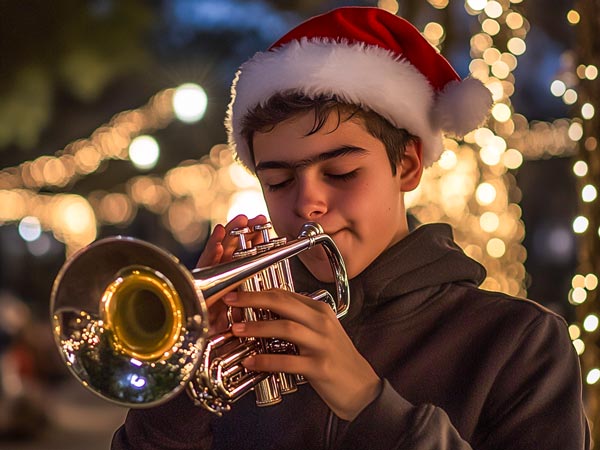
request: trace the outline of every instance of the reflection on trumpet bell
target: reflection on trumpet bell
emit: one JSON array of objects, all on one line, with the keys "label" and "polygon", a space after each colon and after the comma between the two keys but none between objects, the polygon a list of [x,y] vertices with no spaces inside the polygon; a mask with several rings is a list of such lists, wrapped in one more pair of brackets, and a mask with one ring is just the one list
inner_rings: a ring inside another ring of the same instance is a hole
[{"label": "reflection on trumpet bell", "polygon": [[[304,226],[298,239],[289,243],[279,239],[270,241],[267,234],[259,249],[240,248],[235,261],[189,272],[171,254],[146,242],[126,237],[112,237],[95,242],[69,259],[59,273],[52,290],[51,310],[55,339],[64,360],[72,373],[88,388],[105,399],[130,407],[152,406],[164,402],[185,388],[196,403],[217,414],[229,410],[231,404],[251,390],[255,391],[258,405],[269,405],[281,401],[281,394],[295,391],[298,379],[295,375],[252,372],[244,368],[240,361],[251,355],[267,352],[295,352],[295,346],[284,341],[234,337],[230,332],[208,337],[207,305],[233,289],[258,290],[274,288],[293,289],[288,259],[316,245],[322,245],[329,258],[336,283],[336,302],[329,293],[319,292],[314,298],[322,297],[334,308],[339,318],[347,312],[349,300],[346,272],[340,253],[330,237],[324,234],[317,224],[309,223]],[[268,311],[250,309],[244,312],[245,320],[275,320],[275,316]],[[261,231],[268,230],[268,225],[262,225]]]},{"label": "reflection on trumpet bell", "polygon": [[133,358],[144,361],[154,361],[167,359],[176,347],[183,329],[182,314],[183,307],[179,295],[170,282],[158,272],[143,266],[130,266],[117,275],[116,279],[107,287],[101,300],[101,314],[106,329],[111,331],[115,349]]}]

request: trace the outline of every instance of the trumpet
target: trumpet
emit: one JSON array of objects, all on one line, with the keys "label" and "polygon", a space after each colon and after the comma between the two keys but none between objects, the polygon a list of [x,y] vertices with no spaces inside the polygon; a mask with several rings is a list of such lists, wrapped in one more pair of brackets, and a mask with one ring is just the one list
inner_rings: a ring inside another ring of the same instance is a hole
[{"label": "trumpet", "polygon": [[[207,309],[226,293],[236,289],[255,291],[276,288],[294,291],[289,259],[315,246],[321,245],[329,260],[335,284],[335,299],[328,291],[320,290],[309,295],[316,300],[328,303],[340,319],[347,313],[350,301],[347,274],[341,254],[330,236],[324,233],[319,224],[309,222],[303,226],[297,238],[291,242],[269,236],[270,224],[259,225],[253,230],[263,233],[263,243],[249,249],[244,236],[252,230],[245,228],[232,231],[241,241],[232,261],[205,268],[188,270],[170,253],[150,243],[130,237],[116,236],[98,240],[69,258],[57,274],[51,293],[50,312],[55,342],[68,369],[86,388],[106,400],[131,408],[157,406],[186,389],[195,404],[219,415],[231,409],[232,404],[250,391],[255,391],[257,406],[265,406],[280,403],[282,394],[296,391],[296,386],[304,381],[302,376],[284,373],[274,374],[247,370],[242,364],[243,358],[262,353],[295,353],[294,344],[277,339],[237,338],[228,330],[209,336]],[[244,308],[243,320],[277,320],[276,316],[269,311]],[[230,309],[227,314],[232,325]]]}]

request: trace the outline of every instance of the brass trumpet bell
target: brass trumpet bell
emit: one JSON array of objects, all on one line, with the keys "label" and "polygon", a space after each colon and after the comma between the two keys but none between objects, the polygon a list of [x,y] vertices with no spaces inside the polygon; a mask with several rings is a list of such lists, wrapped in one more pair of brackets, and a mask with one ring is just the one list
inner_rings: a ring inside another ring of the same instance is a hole
[{"label": "brass trumpet bell", "polygon": [[67,366],[84,385],[102,397],[126,406],[155,405],[181,389],[197,368],[200,352],[208,332],[207,312],[205,302],[199,301],[192,275],[175,257],[147,242],[125,237],[112,237],[95,242],[69,260],[60,271],[53,288],[51,306],[55,339]]}]

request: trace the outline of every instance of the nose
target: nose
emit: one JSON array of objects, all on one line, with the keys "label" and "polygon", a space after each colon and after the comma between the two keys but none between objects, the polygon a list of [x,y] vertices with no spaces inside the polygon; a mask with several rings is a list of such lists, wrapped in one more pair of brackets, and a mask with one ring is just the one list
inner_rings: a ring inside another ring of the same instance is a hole
[{"label": "nose", "polygon": [[324,215],[328,211],[326,193],[324,187],[316,180],[303,177],[298,177],[297,184],[298,188],[294,208],[296,215],[304,219],[310,220],[314,220]]}]

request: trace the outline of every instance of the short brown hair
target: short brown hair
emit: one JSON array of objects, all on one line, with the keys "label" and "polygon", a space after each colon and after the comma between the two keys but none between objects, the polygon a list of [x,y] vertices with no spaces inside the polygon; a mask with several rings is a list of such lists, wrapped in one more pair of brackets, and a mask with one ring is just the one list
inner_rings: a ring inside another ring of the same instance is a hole
[{"label": "short brown hair", "polygon": [[242,121],[241,134],[246,141],[254,161],[253,136],[255,132],[266,132],[271,130],[278,124],[293,117],[307,112],[314,111],[315,118],[313,127],[306,135],[314,134],[322,128],[332,112],[336,112],[338,119],[338,127],[341,122],[356,118],[362,119],[367,131],[384,144],[392,170],[392,174],[396,175],[396,166],[402,159],[407,145],[411,142],[415,142],[418,138],[404,129],[397,128],[384,118],[375,112],[356,105],[341,101],[337,97],[323,95],[312,98],[297,92],[277,93],[264,103],[249,111]]}]

